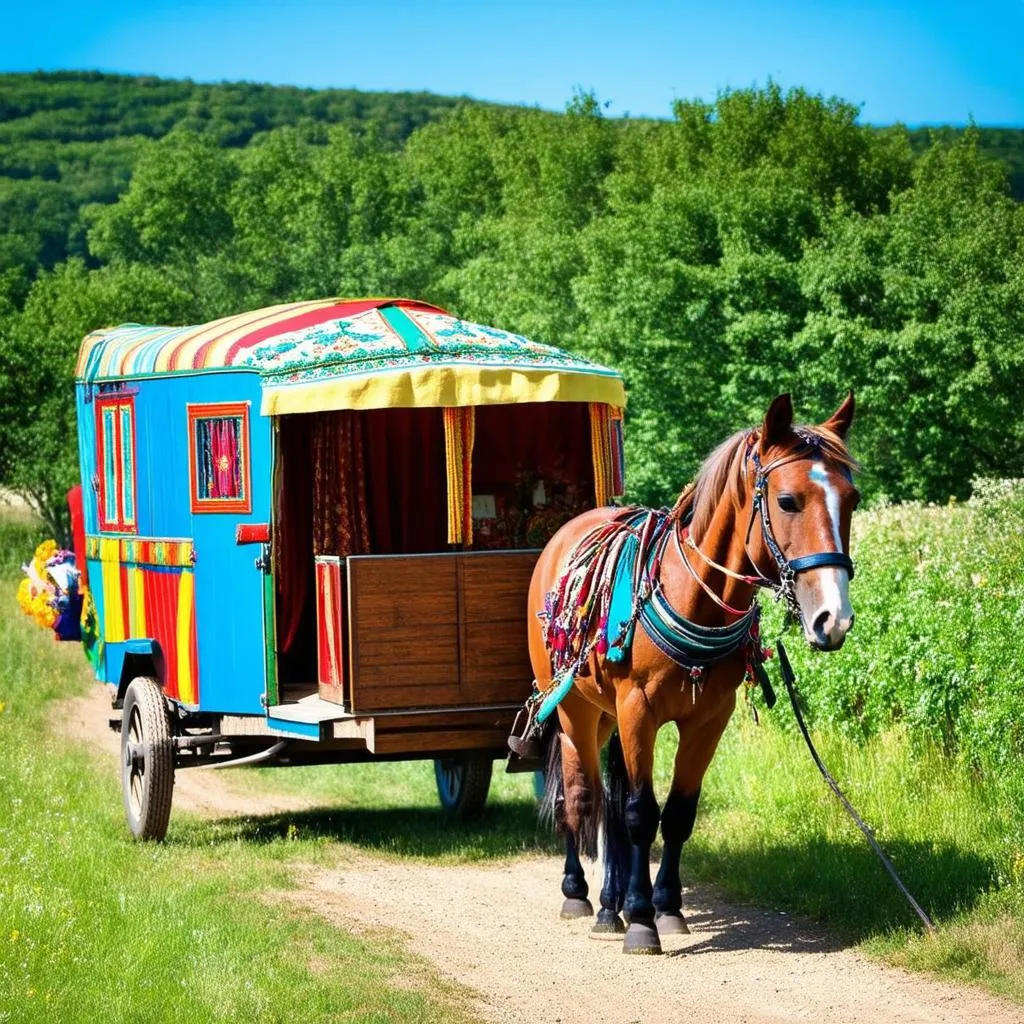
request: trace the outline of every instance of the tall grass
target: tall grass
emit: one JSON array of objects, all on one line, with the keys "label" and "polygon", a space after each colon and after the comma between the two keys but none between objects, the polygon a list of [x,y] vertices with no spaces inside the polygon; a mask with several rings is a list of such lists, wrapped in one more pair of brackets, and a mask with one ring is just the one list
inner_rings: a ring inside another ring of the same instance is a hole
[{"label": "tall grass", "polygon": [[[875,832],[908,887],[938,925],[936,935],[922,935],[917,919],[819,775],[800,738],[784,727],[793,712],[782,703],[757,726],[741,712],[733,719],[706,779],[695,832],[684,852],[684,876],[712,882],[730,897],[824,921],[845,941],[862,944],[865,951],[903,965],[978,982],[1024,1003],[1024,788],[1019,774],[982,777],[939,749],[912,743],[905,727],[894,727],[859,743],[830,727],[815,733],[816,746],[847,795]],[[658,748],[658,785],[664,793],[670,778],[674,743],[666,742]]]}]

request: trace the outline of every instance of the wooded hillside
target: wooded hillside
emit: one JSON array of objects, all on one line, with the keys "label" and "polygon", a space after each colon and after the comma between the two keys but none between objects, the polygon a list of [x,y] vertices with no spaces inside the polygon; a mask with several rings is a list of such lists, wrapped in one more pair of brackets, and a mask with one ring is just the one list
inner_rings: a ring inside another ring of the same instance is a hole
[{"label": "wooded hillside", "polygon": [[774,86],[725,94],[712,103],[679,102],[671,122],[606,118],[593,96],[578,96],[564,115],[423,96],[385,96],[68,75],[2,78],[0,289],[0,482],[29,494],[49,517],[59,517],[63,491],[76,474],[71,371],[81,336],[116,321],[195,323],[274,302],[328,295],[393,294],[418,296],[462,315],[591,354],[624,370],[630,392],[627,435],[631,496],[650,503],[671,500],[715,442],[758,417],[774,393],[791,390],[803,417],[823,416],[852,387],[860,404],[854,444],[865,465],[861,489],[874,498],[943,500],[968,494],[973,476],[1024,476],[1024,345],[1024,208],[1011,197],[1007,167],[988,155],[982,129],[946,133],[918,153],[920,137],[902,128],[865,128],[852,105]]}]

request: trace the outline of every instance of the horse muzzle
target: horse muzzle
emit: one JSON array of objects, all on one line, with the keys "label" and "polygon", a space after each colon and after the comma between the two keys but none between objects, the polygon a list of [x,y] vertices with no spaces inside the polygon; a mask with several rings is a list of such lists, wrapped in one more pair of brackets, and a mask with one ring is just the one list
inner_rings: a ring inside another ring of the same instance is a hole
[{"label": "horse muzzle", "polygon": [[840,649],[854,623],[855,615],[850,605],[848,593],[849,573],[845,568],[830,566],[807,571],[799,576],[794,588],[800,609],[805,638],[810,646],[818,650],[831,651]]}]

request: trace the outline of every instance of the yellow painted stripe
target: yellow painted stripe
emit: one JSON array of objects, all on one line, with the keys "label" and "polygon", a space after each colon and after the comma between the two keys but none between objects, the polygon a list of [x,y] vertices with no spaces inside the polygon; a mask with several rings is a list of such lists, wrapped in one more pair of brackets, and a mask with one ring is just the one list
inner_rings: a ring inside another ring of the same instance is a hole
[{"label": "yellow painted stripe", "polygon": [[203,361],[206,366],[221,366],[225,364],[218,358],[220,353],[225,353],[236,340],[255,329],[275,323],[317,308],[333,305],[337,300],[327,299],[306,302],[281,304],[259,310],[240,313],[203,326],[196,332],[158,355],[157,370],[173,370],[191,369],[198,351],[211,340],[217,339],[211,351]]},{"label": "yellow painted stripe", "polygon": [[167,372],[173,369],[172,361],[181,362],[175,358],[178,353],[188,349],[195,341],[195,347],[202,343],[209,332],[215,332],[229,322],[245,314],[235,314],[206,324],[196,325],[191,333],[183,337],[176,338],[173,344],[164,346],[157,355],[154,366],[155,371],[159,373]]},{"label": "yellow painted stripe", "polygon": [[183,570],[180,576],[177,615],[177,666],[179,699],[186,705],[196,704],[195,682],[192,671],[191,626],[194,609],[194,582],[193,571]]},{"label": "yellow painted stripe", "polygon": [[123,642],[126,638],[123,616],[120,569],[120,563],[117,557],[119,550],[118,540],[103,539],[100,544],[103,588],[104,620],[104,639],[109,643]]},{"label": "yellow painted stripe", "polygon": [[127,571],[129,587],[130,637],[135,638],[143,638],[148,636],[145,609],[144,582],[142,570],[136,567],[129,567]]}]

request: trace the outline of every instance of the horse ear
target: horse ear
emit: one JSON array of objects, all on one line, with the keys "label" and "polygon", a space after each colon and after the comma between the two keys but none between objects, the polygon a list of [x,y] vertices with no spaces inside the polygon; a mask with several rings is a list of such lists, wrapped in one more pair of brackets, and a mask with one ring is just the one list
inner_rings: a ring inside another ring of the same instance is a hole
[{"label": "horse ear", "polygon": [[851,390],[844,401],[830,419],[825,422],[822,426],[845,440],[853,420],[855,405],[853,392]]},{"label": "horse ear", "polygon": [[774,399],[766,413],[760,436],[760,449],[762,454],[773,446],[782,442],[791,430],[793,418],[793,408],[790,395],[785,392]]}]

